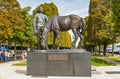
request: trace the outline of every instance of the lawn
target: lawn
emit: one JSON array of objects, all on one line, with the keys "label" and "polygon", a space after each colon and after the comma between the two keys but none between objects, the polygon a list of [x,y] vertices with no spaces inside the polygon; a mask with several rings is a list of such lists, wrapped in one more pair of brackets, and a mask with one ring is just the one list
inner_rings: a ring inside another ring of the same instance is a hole
[{"label": "lawn", "polygon": [[114,66],[116,64],[113,64],[107,61],[97,58],[94,56],[92,56],[91,59],[91,64],[95,66]]},{"label": "lawn", "polygon": [[120,63],[120,57],[112,56],[107,57],[112,60]]},{"label": "lawn", "polygon": [[17,66],[26,66],[27,64],[27,62],[25,61],[18,63],[12,65]]}]

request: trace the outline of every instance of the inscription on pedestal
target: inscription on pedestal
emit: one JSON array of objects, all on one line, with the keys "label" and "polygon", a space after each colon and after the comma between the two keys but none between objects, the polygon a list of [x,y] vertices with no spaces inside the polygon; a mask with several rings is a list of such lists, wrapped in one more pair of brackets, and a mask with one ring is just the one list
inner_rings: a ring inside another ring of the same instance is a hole
[{"label": "inscription on pedestal", "polygon": [[68,55],[48,55],[48,60],[68,60]]}]

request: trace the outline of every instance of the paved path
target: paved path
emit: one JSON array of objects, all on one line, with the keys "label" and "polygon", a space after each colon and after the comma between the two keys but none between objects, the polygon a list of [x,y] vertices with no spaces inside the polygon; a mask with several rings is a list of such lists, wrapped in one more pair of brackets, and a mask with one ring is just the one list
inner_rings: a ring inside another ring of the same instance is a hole
[{"label": "paved path", "polygon": [[5,79],[11,76],[12,75],[17,74],[16,71],[19,70],[26,70],[26,67],[25,66],[21,67],[23,66],[13,66],[13,64],[21,62],[22,61],[10,61],[12,62],[4,63],[0,63],[0,79]]},{"label": "paved path", "polygon": [[119,66],[107,67],[93,67],[92,65],[92,77],[59,77],[61,76],[57,77],[53,76],[45,77],[34,77],[26,75],[26,66],[13,66],[13,64],[20,62],[22,61],[11,61],[13,62],[5,63],[0,63],[0,79],[117,79],[119,78],[120,79],[120,77],[120,76],[118,76],[117,77],[115,76],[110,75],[105,73],[105,71],[107,71],[108,69],[108,71],[112,69],[113,70],[118,70],[119,69],[120,71],[120,67]]},{"label": "paved path", "polygon": [[[109,59],[105,57],[96,57],[104,60],[105,60],[114,64],[116,64],[116,66],[104,66],[96,67],[96,70],[100,72],[105,75],[112,77],[115,79],[120,79],[120,62],[117,62]],[[116,55],[116,57],[120,57],[120,55]]]},{"label": "paved path", "polygon": [[116,79],[120,79],[120,66],[102,66],[100,67],[96,67],[96,69],[99,73],[100,72],[106,76],[112,77],[112,78]]}]

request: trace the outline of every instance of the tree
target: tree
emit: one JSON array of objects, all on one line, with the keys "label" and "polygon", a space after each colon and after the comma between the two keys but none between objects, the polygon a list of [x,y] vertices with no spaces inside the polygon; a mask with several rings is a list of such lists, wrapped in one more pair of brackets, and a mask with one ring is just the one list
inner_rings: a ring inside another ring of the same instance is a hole
[{"label": "tree", "polygon": [[[24,22],[21,9],[19,3],[18,4],[17,0],[0,0],[0,38],[1,42],[5,42],[5,44],[7,40],[9,45],[12,41],[16,41],[14,42],[15,46],[15,51],[16,51],[16,44],[17,40],[19,37],[19,32],[25,31],[24,30]],[[15,58],[16,60],[16,55],[17,53],[15,52]]]},{"label": "tree", "polygon": [[107,44],[112,42],[112,38],[114,37],[114,30],[113,25],[114,25],[112,21],[112,15],[111,8],[111,4],[110,0],[92,0],[90,1],[90,5],[89,14],[90,12],[89,21],[89,25],[90,33],[89,31],[91,38],[90,38],[96,45],[96,43],[101,44],[105,45],[104,46],[104,55],[106,55],[106,50]]},{"label": "tree", "polygon": [[50,18],[50,17],[55,15],[59,15],[58,10],[55,4],[53,2],[51,3],[47,3],[41,4],[38,6],[37,7],[33,12],[33,16],[34,15],[38,12],[40,7],[43,7],[43,13],[47,15],[48,18]]},{"label": "tree", "polygon": [[35,42],[36,38],[34,34],[33,29],[32,20],[33,16],[29,14],[29,12],[31,8],[32,7],[27,6],[29,7],[26,7],[22,9],[22,13],[25,24],[25,29],[24,27],[25,31],[21,33],[21,38],[22,36],[21,43],[24,43],[24,47],[26,45],[28,47],[32,48],[32,44],[36,42],[36,40]]},{"label": "tree", "polygon": [[92,43],[89,39],[89,29],[88,24],[89,16],[86,16],[85,18],[86,24],[85,37],[85,46],[87,50],[91,51],[93,49],[91,49],[93,46],[94,45],[93,42]]},{"label": "tree", "polygon": [[8,40],[9,41],[14,40],[12,38],[16,37],[16,32],[19,31],[24,31],[24,22],[22,18],[23,18],[21,11],[21,9],[19,3],[15,0],[0,0],[0,40],[3,41]]},{"label": "tree", "polygon": [[112,15],[113,19],[112,19],[115,24],[114,25],[115,32],[114,35],[112,46],[112,51],[113,51],[112,55],[114,55],[114,50],[113,52],[114,48],[114,42],[119,42],[120,40],[117,40],[120,38],[117,36],[120,36],[120,15],[119,11],[120,13],[120,8],[119,3],[120,5],[120,0],[111,0],[112,4],[112,8],[113,16]]}]

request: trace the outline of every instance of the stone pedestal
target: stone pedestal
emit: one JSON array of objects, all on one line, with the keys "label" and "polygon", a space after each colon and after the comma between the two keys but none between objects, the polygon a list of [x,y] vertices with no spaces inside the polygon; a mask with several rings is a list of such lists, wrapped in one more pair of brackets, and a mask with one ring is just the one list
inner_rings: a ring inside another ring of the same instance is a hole
[{"label": "stone pedestal", "polygon": [[91,76],[91,60],[90,55],[91,57],[90,53],[84,50],[76,49],[72,50],[72,49],[70,50],[37,50],[30,53],[28,53],[27,64],[27,73],[28,75],[32,75],[49,76]]}]

